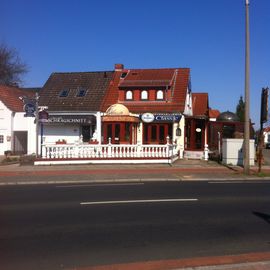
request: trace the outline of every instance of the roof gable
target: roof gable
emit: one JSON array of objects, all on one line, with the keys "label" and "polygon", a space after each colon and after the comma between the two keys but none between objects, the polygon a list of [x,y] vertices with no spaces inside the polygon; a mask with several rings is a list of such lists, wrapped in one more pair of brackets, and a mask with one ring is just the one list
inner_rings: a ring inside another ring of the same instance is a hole
[{"label": "roof gable", "polygon": [[4,103],[6,107],[12,111],[17,112],[23,112],[23,102],[18,97],[25,96],[32,98],[34,97],[35,92],[33,91],[26,90],[15,87],[0,85],[0,100]]},{"label": "roof gable", "polygon": [[[147,111],[152,112],[182,112],[184,111],[186,96],[190,78],[190,69],[186,68],[171,68],[169,69],[128,69],[115,71],[114,79],[103,101],[102,107],[102,111],[106,111],[109,106],[119,102],[118,98],[120,89],[137,88],[144,88],[157,89],[160,87],[166,87],[167,85],[171,92],[171,96],[170,99],[163,102],[148,101],[130,102],[132,101],[122,102],[132,113],[142,113]],[[121,80],[121,74],[124,72],[128,72],[125,78]]]},{"label": "roof gable", "polygon": [[208,94],[206,93],[192,93],[192,102],[193,112],[193,116],[208,116],[209,107],[208,106]]}]

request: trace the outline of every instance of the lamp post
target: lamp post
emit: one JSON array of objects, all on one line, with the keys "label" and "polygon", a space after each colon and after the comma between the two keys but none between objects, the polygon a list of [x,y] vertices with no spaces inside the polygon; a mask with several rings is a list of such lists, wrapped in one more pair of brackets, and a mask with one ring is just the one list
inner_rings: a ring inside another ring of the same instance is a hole
[{"label": "lamp post", "polygon": [[245,24],[245,73],[245,112],[244,133],[244,173],[249,175],[250,171],[250,119],[250,110],[249,106],[250,100],[249,96],[250,92],[250,82],[249,84],[250,78],[250,50],[249,45],[250,41],[249,30],[249,0],[245,0],[245,13],[246,17]]}]

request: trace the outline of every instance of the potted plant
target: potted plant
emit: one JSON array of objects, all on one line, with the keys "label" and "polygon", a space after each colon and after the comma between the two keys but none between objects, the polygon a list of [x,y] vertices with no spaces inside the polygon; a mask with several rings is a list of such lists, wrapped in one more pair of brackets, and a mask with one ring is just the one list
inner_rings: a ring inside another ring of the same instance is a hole
[{"label": "potted plant", "polygon": [[64,139],[60,140],[60,139],[56,141],[56,144],[66,144],[68,142]]},{"label": "potted plant", "polygon": [[89,142],[89,144],[98,144],[98,141],[95,139],[91,139]]}]

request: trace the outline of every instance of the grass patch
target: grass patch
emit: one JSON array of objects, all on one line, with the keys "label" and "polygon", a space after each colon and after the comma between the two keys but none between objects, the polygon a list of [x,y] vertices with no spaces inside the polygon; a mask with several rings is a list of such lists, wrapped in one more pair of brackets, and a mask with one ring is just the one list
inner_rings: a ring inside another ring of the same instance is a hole
[{"label": "grass patch", "polygon": [[255,174],[259,177],[270,177],[270,173],[261,172],[259,173]]}]

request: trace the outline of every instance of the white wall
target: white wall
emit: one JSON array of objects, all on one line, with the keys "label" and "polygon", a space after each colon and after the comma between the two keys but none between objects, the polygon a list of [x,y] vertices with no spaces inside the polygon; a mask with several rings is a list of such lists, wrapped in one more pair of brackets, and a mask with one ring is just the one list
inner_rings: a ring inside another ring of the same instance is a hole
[{"label": "white wall", "polygon": [[73,143],[77,142],[80,138],[80,127],[79,125],[67,124],[62,124],[64,125],[58,124],[54,124],[56,125],[50,124],[44,124],[43,135],[44,143],[54,143],[59,140],[63,139],[67,141],[67,143]]},{"label": "white wall", "polygon": [[[4,151],[13,149],[11,148],[12,141],[11,137],[12,133],[12,111],[10,111],[0,100],[0,135],[3,135],[4,137],[4,143],[0,143],[0,155],[4,155]],[[10,139],[9,141],[7,140]]]},{"label": "white wall", "polygon": [[27,144],[27,154],[34,154],[36,151],[36,126],[34,122],[35,118],[33,117],[24,117],[25,113],[23,112],[16,112],[14,116],[14,120],[13,131],[27,131],[27,139],[28,137]]}]

